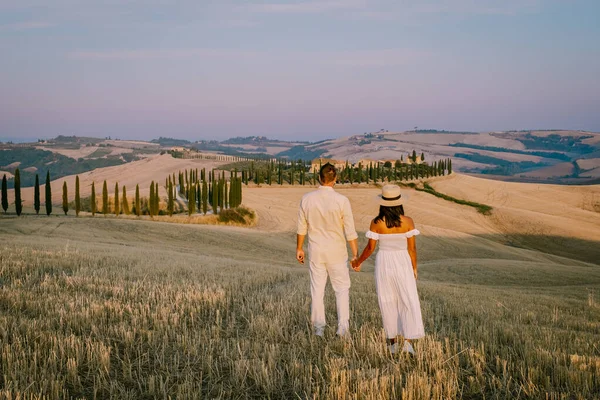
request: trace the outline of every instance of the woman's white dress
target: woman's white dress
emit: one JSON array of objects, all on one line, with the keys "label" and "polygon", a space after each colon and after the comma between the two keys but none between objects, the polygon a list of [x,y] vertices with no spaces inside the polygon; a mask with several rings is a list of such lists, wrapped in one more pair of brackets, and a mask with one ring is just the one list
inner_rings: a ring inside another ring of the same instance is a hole
[{"label": "woman's white dress", "polygon": [[424,330],[419,299],[410,257],[407,248],[407,238],[420,234],[416,228],[405,233],[389,234],[380,234],[370,231],[366,233],[367,238],[379,240],[379,249],[376,256],[375,273],[376,288],[386,336],[391,339],[399,335],[407,339],[416,339],[424,336]]}]

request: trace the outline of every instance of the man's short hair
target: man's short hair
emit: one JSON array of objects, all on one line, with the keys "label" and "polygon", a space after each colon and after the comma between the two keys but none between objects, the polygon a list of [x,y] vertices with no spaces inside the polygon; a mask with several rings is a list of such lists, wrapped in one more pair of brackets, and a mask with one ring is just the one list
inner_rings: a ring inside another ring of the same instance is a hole
[{"label": "man's short hair", "polygon": [[320,179],[321,183],[326,184],[335,181],[337,176],[337,172],[335,166],[328,162],[321,167],[319,174]]}]

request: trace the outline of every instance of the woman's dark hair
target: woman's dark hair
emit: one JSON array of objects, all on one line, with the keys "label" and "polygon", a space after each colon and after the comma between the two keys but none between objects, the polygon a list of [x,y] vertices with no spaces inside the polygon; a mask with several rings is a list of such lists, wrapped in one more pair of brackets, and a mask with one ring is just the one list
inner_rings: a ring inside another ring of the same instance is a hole
[{"label": "woman's dark hair", "polygon": [[378,223],[380,221],[384,221],[388,229],[401,226],[401,218],[404,214],[404,210],[402,205],[390,207],[384,206],[380,206],[379,215],[374,219],[374,223]]}]

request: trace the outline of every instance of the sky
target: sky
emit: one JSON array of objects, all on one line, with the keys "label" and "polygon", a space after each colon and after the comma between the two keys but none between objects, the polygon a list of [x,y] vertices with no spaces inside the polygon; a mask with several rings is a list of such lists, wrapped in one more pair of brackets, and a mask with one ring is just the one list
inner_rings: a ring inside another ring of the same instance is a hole
[{"label": "sky", "polygon": [[31,139],[68,135],[139,139],[166,137],[200,140],[259,135],[286,140],[318,140],[386,129],[396,131],[418,128],[477,131],[554,128],[600,131],[600,0],[269,0],[51,0],[0,0],[0,138]]}]

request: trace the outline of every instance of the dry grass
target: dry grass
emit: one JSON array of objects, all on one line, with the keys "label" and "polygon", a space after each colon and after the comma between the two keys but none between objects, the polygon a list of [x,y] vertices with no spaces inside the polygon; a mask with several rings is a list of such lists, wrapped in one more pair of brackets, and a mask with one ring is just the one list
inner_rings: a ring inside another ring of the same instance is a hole
[{"label": "dry grass", "polygon": [[[517,259],[498,260],[492,254],[470,259],[472,243],[457,240],[445,256],[432,251],[442,238],[420,237],[423,258],[419,286],[427,336],[416,343],[417,357],[390,356],[385,349],[370,262],[365,265],[365,272],[352,274],[351,305],[353,339],[346,341],[335,338],[333,329],[328,330],[324,341],[310,334],[309,317],[308,273],[294,261],[294,235],[290,233],[267,233],[238,228],[150,223],[110,218],[2,218],[0,253],[0,397],[5,398],[322,398],[367,399],[530,398],[580,399],[593,398],[600,390],[600,305],[600,268],[596,265],[540,255],[537,261]],[[335,314],[333,297],[329,291],[326,302],[331,325]]]}]

